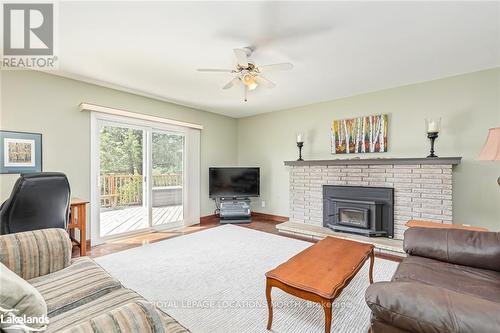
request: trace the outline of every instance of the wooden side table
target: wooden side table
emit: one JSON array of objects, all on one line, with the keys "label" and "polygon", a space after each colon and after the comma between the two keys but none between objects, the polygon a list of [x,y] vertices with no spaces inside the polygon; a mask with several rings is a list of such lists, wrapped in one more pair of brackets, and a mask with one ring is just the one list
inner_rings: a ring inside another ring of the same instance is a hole
[{"label": "wooden side table", "polygon": [[[86,256],[86,224],[87,220],[86,216],[86,212],[88,201],[78,198],[71,198],[70,205],[70,221],[67,227],[70,234],[71,240],[75,242],[80,248],[80,256]],[[74,237],[74,229],[78,229],[80,236],[78,241]]]},{"label": "wooden side table", "polygon": [[450,229],[457,229],[475,231],[489,231],[489,229],[482,227],[465,225],[461,224],[448,224],[430,221],[420,220],[409,220],[405,225],[410,228],[413,227],[425,227],[429,228]]}]

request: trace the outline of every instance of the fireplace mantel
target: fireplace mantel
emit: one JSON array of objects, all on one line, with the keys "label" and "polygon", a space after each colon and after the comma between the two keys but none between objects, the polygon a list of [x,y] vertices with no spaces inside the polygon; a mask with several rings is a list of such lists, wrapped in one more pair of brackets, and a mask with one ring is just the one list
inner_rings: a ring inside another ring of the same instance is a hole
[{"label": "fireplace mantel", "polygon": [[320,166],[337,165],[456,165],[460,164],[462,157],[438,157],[436,158],[378,158],[366,159],[358,158],[342,159],[320,160],[292,161],[284,161],[285,166],[315,166],[322,165]]}]

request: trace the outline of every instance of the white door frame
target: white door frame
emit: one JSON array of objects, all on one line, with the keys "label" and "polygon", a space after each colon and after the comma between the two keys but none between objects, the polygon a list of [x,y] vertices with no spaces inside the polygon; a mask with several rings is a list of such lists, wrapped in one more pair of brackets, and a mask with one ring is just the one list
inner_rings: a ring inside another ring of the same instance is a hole
[{"label": "white door frame", "polygon": [[[199,223],[200,210],[199,189],[200,170],[199,159],[199,130],[168,124],[160,123],[144,120],[95,112],[91,112],[91,145],[90,149],[91,171],[90,187],[91,197],[90,232],[92,245],[98,245],[109,239],[158,230],[170,229]],[[143,172],[145,179],[143,189],[143,197],[147,208],[148,228],[119,234],[114,236],[100,237],[100,197],[99,182],[100,160],[99,154],[100,138],[99,134],[101,124],[107,124],[144,130],[146,138],[143,143]],[[152,162],[151,136],[153,131],[183,135],[184,139],[183,174],[183,223],[175,223],[171,225],[152,227],[152,194],[150,190],[152,183],[150,175]],[[188,153],[195,158],[188,164]]]}]

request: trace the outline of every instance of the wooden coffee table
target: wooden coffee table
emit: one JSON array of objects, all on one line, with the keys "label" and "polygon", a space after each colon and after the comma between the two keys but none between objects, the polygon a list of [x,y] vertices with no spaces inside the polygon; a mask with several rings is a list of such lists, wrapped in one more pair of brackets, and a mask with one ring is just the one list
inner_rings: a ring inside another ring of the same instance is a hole
[{"label": "wooden coffee table", "polygon": [[273,315],[273,310],[271,298],[271,289],[276,287],[294,296],[321,304],[325,314],[325,332],[329,333],[331,328],[332,312],[332,303],[362,267],[367,259],[370,258],[369,278],[370,284],[373,283],[374,245],[331,237],[327,237],[319,242],[296,255],[276,268],[266,273],[266,295],[268,307],[268,320],[267,329],[271,330]]}]

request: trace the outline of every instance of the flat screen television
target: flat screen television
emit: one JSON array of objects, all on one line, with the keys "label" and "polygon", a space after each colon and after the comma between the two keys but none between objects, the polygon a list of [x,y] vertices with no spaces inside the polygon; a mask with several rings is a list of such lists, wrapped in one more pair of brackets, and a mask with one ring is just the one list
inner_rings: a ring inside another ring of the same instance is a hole
[{"label": "flat screen television", "polygon": [[256,167],[211,167],[209,170],[209,195],[212,198],[227,197],[258,197],[260,194],[260,168]]}]

